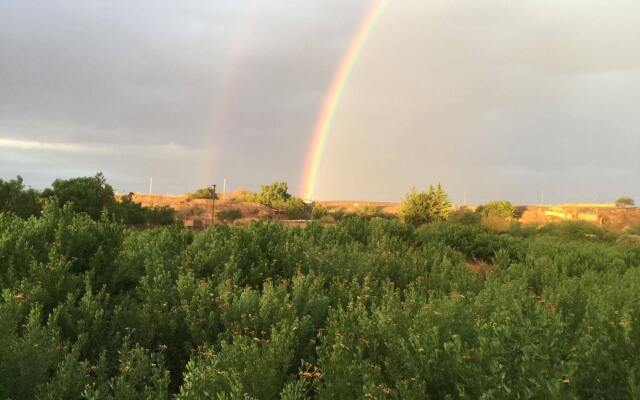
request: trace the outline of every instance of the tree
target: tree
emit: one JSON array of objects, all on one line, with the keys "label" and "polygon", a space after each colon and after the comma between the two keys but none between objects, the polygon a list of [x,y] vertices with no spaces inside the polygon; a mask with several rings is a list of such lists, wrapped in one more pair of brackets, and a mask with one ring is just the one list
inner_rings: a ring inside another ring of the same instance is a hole
[{"label": "tree", "polygon": [[47,189],[43,192],[43,196],[48,197],[56,197],[61,205],[71,203],[73,208],[77,212],[84,212],[95,220],[99,219],[103,209],[112,209],[115,203],[115,200],[113,188],[107,183],[102,173],[98,173],[93,177],[81,177],[64,180],[56,179],[53,183],[51,189]]},{"label": "tree", "polygon": [[39,215],[41,211],[41,205],[38,191],[30,188],[26,189],[23,183],[23,178],[17,175],[16,179],[5,181],[0,178],[0,212],[11,212],[23,218],[35,215]]},{"label": "tree", "polygon": [[204,187],[206,188],[202,188],[198,189],[194,192],[189,195],[192,199],[213,199],[215,194],[215,200],[219,199],[219,197],[218,193],[213,194],[215,193],[214,192],[212,187]]},{"label": "tree", "polygon": [[616,205],[625,207],[628,206],[632,207],[635,206],[635,202],[633,198],[625,196],[626,197],[621,197],[616,200]]},{"label": "tree", "polygon": [[289,219],[308,219],[310,216],[310,208],[304,202],[302,199],[296,197],[292,197],[286,201],[278,206],[283,208],[285,216]]},{"label": "tree", "polygon": [[483,217],[488,218],[494,217],[509,220],[513,219],[516,215],[516,210],[510,201],[503,200],[498,201],[493,201],[479,207],[478,211]]},{"label": "tree", "polygon": [[443,221],[447,219],[451,208],[451,203],[447,194],[439,183],[436,187],[431,185],[428,190],[421,192],[417,192],[414,187],[406,196],[403,200],[401,206],[401,215],[406,223],[416,226],[436,221]]},{"label": "tree", "polygon": [[256,202],[272,207],[276,204],[280,203],[281,204],[289,200],[291,196],[288,192],[288,186],[286,182],[275,182],[269,185],[261,185],[260,190],[256,197]]}]

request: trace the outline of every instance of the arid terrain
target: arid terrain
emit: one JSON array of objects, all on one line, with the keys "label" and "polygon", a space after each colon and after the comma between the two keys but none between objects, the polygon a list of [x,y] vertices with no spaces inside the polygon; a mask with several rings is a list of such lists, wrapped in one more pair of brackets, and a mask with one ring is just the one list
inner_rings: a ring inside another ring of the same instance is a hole
[{"label": "arid terrain", "polygon": [[[579,204],[539,205],[521,205],[516,207],[518,211],[518,220],[523,223],[540,225],[551,222],[570,221],[586,221],[613,231],[622,231],[634,225],[640,225],[640,208],[634,207],[618,207],[614,204],[579,203]],[[180,219],[189,227],[202,227],[211,223],[212,203],[209,199],[193,199],[187,195],[157,195],[135,194],[133,200],[145,206],[169,206],[176,210]],[[229,193],[226,197],[215,201],[215,213],[217,217],[219,213],[233,209],[237,209],[242,213],[242,217],[233,222],[237,225],[245,225],[254,220],[286,219],[276,211],[259,203],[238,201],[238,193]],[[400,202],[386,202],[343,200],[317,202],[328,208],[329,212],[339,210],[347,213],[354,212],[363,207],[375,207],[385,214],[398,215],[400,207]],[[478,206],[470,205],[455,205],[454,209],[464,209],[475,210]],[[288,221],[294,225],[300,222]],[[216,222],[222,222],[218,217]]]}]

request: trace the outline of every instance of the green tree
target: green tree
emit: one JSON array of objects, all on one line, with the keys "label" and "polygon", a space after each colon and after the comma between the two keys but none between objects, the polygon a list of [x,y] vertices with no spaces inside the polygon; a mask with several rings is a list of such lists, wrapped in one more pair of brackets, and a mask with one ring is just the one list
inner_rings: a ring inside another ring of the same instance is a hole
[{"label": "green tree", "polygon": [[113,188],[107,183],[105,177],[101,172],[92,177],[81,177],[64,180],[56,179],[53,183],[51,189],[47,189],[43,192],[43,196],[48,197],[56,197],[61,205],[71,203],[75,212],[83,212],[87,214],[94,220],[98,220],[104,208],[111,210],[115,203],[115,200]]},{"label": "green tree", "polygon": [[621,197],[616,200],[616,205],[621,206],[628,206],[632,207],[635,206],[635,202],[633,198],[625,196],[626,197]]},{"label": "green tree", "polygon": [[437,221],[443,221],[447,219],[451,208],[451,203],[447,194],[439,183],[437,186],[431,185],[428,190],[421,192],[417,192],[414,187],[406,196],[403,200],[401,206],[401,215],[406,223],[416,226]]},{"label": "green tree", "polygon": [[35,215],[39,215],[41,211],[41,205],[38,192],[34,189],[26,189],[21,176],[17,176],[16,179],[5,181],[0,178],[0,212],[12,212],[17,215],[24,218]]},{"label": "green tree", "polygon": [[260,190],[256,197],[256,202],[272,207],[276,204],[285,202],[289,200],[292,196],[288,192],[288,186],[286,182],[275,182],[269,185],[261,185]]},{"label": "green tree", "polygon": [[485,204],[478,208],[478,212],[485,218],[494,217],[501,218],[509,220],[514,218],[516,215],[516,210],[512,203],[508,201],[504,200],[494,201]]},{"label": "green tree", "polygon": [[285,216],[289,219],[308,219],[310,216],[310,208],[304,202],[301,198],[293,197],[281,204],[284,210]]},{"label": "green tree", "polygon": [[218,193],[213,194],[215,193],[214,192],[212,187],[204,187],[206,188],[201,188],[190,194],[189,196],[194,199],[212,199],[215,195],[215,199],[219,199],[219,197]]}]

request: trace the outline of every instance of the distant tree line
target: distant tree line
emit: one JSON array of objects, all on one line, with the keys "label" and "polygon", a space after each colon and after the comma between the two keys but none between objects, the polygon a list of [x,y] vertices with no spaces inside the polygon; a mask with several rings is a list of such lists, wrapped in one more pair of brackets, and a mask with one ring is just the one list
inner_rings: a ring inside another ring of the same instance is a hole
[{"label": "distant tree line", "polygon": [[117,198],[111,185],[108,184],[103,174],[99,173],[91,177],[80,177],[68,179],[56,179],[50,187],[41,191],[25,186],[21,175],[11,180],[0,180],[0,212],[12,213],[22,218],[40,215],[46,202],[54,202],[60,206],[69,205],[76,213],[84,213],[94,220],[98,220],[104,216],[129,225],[167,225],[175,222],[175,211],[169,207],[145,207],[133,201],[133,195],[131,194]]}]

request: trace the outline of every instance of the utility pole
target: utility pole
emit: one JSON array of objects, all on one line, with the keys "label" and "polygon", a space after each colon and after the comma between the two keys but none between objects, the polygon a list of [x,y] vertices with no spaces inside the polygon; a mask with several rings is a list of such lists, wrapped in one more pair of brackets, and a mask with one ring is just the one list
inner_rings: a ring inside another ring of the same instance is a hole
[{"label": "utility pole", "polygon": [[153,192],[153,178],[151,175],[149,185],[149,194],[150,196]]},{"label": "utility pole", "polygon": [[226,200],[226,178],[224,178],[223,181],[223,194],[222,199],[225,200]]},{"label": "utility pole", "polygon": [[215,207],[216,189],[216,184],[213,184],[212,187],[212,209],[211,224],[214,225],[215,221]]}]

